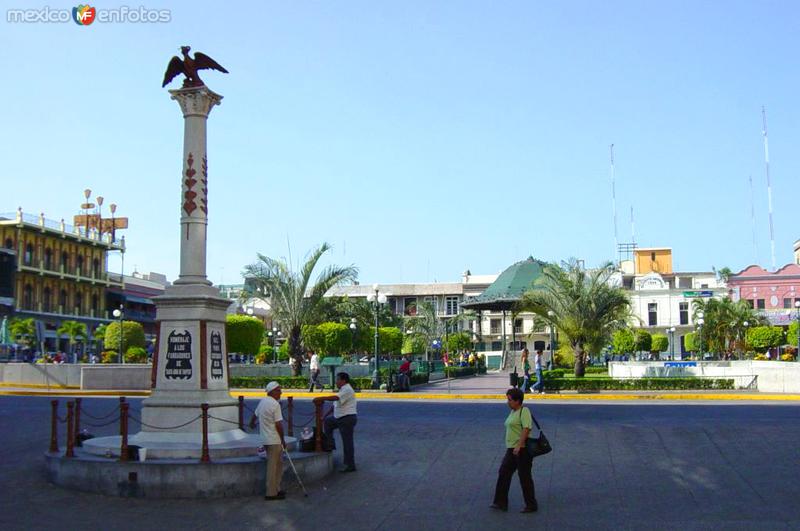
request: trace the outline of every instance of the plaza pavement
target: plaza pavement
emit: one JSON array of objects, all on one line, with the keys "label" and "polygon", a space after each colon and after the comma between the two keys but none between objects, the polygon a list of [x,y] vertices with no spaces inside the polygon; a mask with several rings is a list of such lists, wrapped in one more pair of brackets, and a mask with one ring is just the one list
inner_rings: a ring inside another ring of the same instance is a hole
[{"label": "plaza pavement", "polygon": [[[260,497],[205,500],[122,499],[62,490],[45,482],[41,457],[48,444],[49,400],[43,397],[0,397],[0,529],[63,529],[157,529],[404,530],[613,529],[734,529],[745,530],[800,529],[800,410],[793,404],[685,403],[638,402],[603,405],[592,402],[530,404],[555,448],[553,453],[537,459],[534,470],[540,512],[533,514],[518,514],[522,501],[517,480],[512,483],[510,512],[504,513],[488,510],[502,452],[504,404],[490,401],[473,402],[361,401],[356,432],[356,456],[359,472],[334,476],[309,486],[310,498],[304,499],[291,483],[287,502],[266,502]],[[114,398],[84,398],[85,409],[99,415],[114,407]],[[296,423],[311,415],[310,400],[296,400]],[[114,433],[116,426],[110,426],[96,434]],[[140,399],[130,399],[134,410],[140,406]]]}]

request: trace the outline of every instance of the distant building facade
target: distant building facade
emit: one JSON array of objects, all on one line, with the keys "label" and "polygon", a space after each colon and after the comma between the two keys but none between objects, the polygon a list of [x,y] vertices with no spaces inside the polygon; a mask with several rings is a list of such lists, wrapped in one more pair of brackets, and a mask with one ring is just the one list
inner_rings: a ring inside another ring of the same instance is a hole
[{"label": "distant building facade", "polygon": [[734,300],[745,300],[755,309],[765,315],[772,325],[786,326],[796,318],[795,302],[800,301],[800,265],[794,264],[788,264],[774,272],[770,272],[760,266],[752,265],[733,275],[729,278],[728,285],[731,291],[731,295]]}]

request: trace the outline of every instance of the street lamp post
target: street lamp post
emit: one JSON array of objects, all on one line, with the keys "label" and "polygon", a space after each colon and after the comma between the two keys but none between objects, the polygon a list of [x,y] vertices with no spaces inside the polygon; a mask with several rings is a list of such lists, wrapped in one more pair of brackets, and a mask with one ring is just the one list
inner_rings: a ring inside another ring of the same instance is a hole
[{"label": "street lamp post", "polygon": [[796,311],[796,318],[798,326],[797,335],[798,344],[797,345],[798,349],[795,354],[795,361],[797,361],[800,357],[798,354],[800,354],[800,300],[796,300],[794,304]]},{"label": "street lamp post", "polygon": [[[357,326],[357,322],[356,318],[351,318],[351,321],[349,325],[349,328],[351,332],[351,358],[355,358],[355,350],[354,345],[355,337]],[[357,360],[353,359],[353,362],[357,362]]]},{"label": "street lamp post", "polygon": [[747,332],[749,324],[748,320],[743,322],[744,330],[744,337],[742,338],[741,345],[742,355],[742,359],[744,359],[744,354],[746,342]]},{"label": "street lamp post", "polygon": [[[373,376],[373,388],[380,389],[380,380],[379,341],[379,311],[380,305],[386,303],[387,298],[384,293],[380,293],[378,284],[372,286],[373,292],[367,296],[367,301],[373,303],[374,307],[375,326],[374,339],[374,352],[375,368]],[[387,384],[387,392],[391,391],[391,364]]]},{"label": "street lamp post", "polygon": [[666,330],[669,336],[670,358],[671,362],[672,361],[674,360],[674,334],[676,330],[677,329],[673,326]]},{"label": "street lamp post", "polygon": [[554,361],[554,339],[555,341],[554,326],[552,320],[555,314],[552,310],[548,310],[547,314],[551,321],[549,325],[550,341],[550,356],[548,362],[548,369],[552,369]]},{"label": "street lamp post", "polygon": [[119,329],[119,363],[124,364],[123,349],[123,322],[124,312],[123,314],[124,306],[120,304],[119,308],[113,310],[113,316],[118,319]]},{"label": "street lamp post", "polygon": [[697,321],[698,329],[698,342],[700,354],[700,361],[703,361],[704,357],[703,356],[703,338],[702,331],[704,323],[704,316],[703,312],[699,312]]}]

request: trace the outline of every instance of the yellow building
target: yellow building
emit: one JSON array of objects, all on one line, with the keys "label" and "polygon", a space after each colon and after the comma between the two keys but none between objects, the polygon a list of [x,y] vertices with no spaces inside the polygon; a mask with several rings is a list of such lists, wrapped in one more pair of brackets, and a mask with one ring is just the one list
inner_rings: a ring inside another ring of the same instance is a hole
[{"label": "yellow building", "polygon": [[634,250],[634,274],[639,275],[643,275],[653,272],[661,274],[673,274],[672,256],[672,252],[671,248],[638,248]]},{"label": "yellow building", "polygon": [[118,276],[113,280],[108,276],[107,259],[110,252],[124,252],[124,237],[113,242],[111,234],[101,234],[98,230],[73,227],[64,223],[45,219],[43,214],[37,216],[24,214],[20,208],[16,213],[0,215],[0,243],[6,255],[15,254],[15,267],[10,268],[11,278],[0,279],[0,283],[13,285],[13,305],[10,312],[15,317],[27,318],[32,317],[43,323],[45,348],[54,350],[60,348],[55,331],[63,320],[74,320],[86,323],[90,334],[98,324],[108,321],[110,316],[107,304],[107,290],[112,287],[119,289],[124,287]]}]

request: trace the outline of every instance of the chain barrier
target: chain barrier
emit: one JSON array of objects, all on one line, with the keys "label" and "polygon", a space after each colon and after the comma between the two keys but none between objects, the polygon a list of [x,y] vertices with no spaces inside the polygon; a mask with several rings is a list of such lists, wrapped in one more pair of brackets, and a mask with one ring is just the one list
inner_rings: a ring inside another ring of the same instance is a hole
[{"label": "chain barrier", "polygon": [[62,424],[67,422],[67,419],[65,418],[63,418],[59,415],[57,415],[57,418],[60,424],[61,422]]},{"label": "chain barrier", "polygon": [[212,419],[227,423],[234,424],[238,427],[239,424],[238,421],[232,421],[214,416],[209,414],[207,418]]},{"label": "chain barrier", "polygon": [[160,427],[151,425],[144,422],[132,414],[129,414],[129,418],[134,421],[145,427],[156,430],[171,430],[181,428],[193,423],[202,418],[202,415],[199,415],[191,420],[185,423],[179,425],[166,427]]},{"label": "chain barrier", "polygon": [[81,414],[85,415],[92,419],[97,420],[104,420],[114,414],[119,412],[119,407],[116,407],[107,414],[102,416],[95,416],[87,411],[81,405],[80,410]]},{"label": "chain barrier", "polygon": [[98,424],[94,424],[89,422],[84,421],[83,420],[81,424],[83,427],[83,425],[95,428],[101,428],[112,424],[115,423],[120,420],[120,416],[117,416],[117,417],[107,422]]}]

